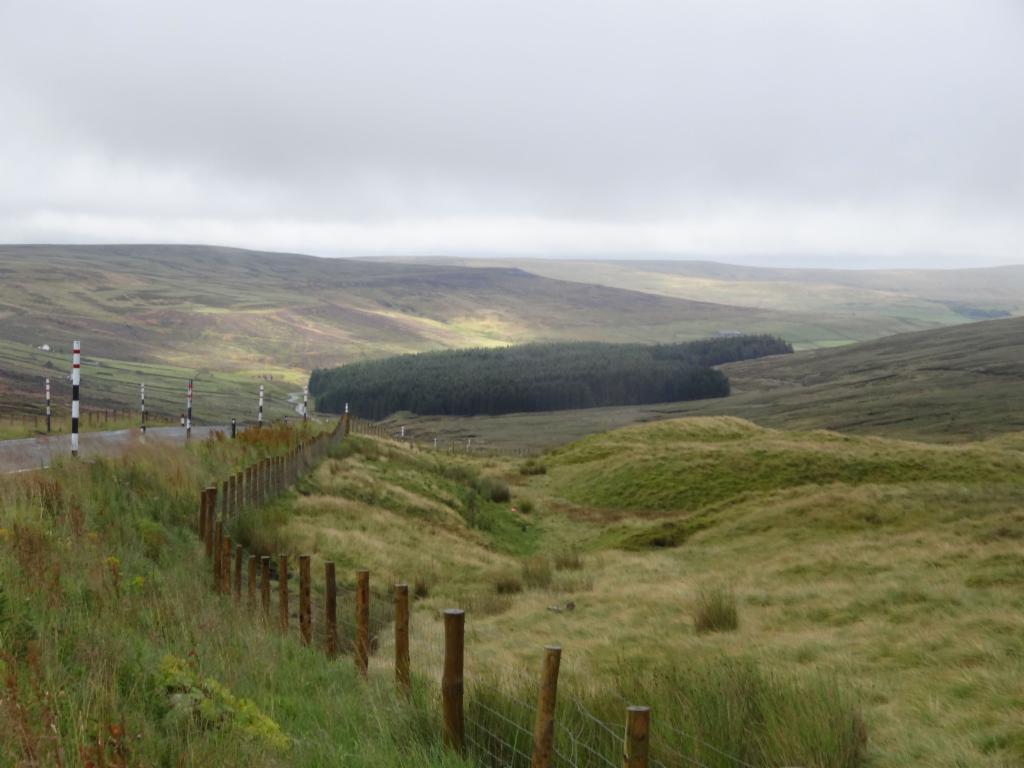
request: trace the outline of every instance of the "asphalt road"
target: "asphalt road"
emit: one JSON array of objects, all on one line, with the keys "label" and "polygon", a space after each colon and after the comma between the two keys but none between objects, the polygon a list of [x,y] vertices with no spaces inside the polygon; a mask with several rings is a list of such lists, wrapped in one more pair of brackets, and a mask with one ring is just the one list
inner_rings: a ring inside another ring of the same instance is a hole
[{"label": "asphalt road", "polygon": [[[138,428],[113,431],[83,433],[79,435],[79,456],[84,459],[99,457],[118,456],[139,446],[156,442],[185,444],[185,428],[177,426],[167,427],[152,427],[148,429],[144,438]],[[0,441],[0,474],[25,471],[48,467],[55,459],[70,457],[70,435],[62,434]],[[205,439],[213,431],[228,431],[230,427],[206,426],[193,426],[191,439]]]}]

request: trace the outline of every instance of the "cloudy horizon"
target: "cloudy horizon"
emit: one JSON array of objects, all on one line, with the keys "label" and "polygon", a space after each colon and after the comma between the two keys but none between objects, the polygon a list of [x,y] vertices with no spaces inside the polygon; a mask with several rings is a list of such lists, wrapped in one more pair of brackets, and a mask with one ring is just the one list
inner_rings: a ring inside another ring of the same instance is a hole
[{"label": "cloudy horizon", "polygon": [[784,5],[736,0],[680,0],[676,2],[502,2],[483,0],[343,2],[155,3],[8,0],[0,5],[0,23],[7,33],[0,66],[0,242],[189,242],[340,256],[400,255],[706,258],[761,265],[838,267],[979,266],[1024,262],[1024,6],[1013,0],[888,1],[795,0]]}]

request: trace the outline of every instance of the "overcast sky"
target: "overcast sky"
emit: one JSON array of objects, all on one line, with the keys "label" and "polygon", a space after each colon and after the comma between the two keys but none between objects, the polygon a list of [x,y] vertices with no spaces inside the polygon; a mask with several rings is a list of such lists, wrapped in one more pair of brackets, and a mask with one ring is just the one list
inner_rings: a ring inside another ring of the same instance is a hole
[{"label": "overcast sky", "polygon": [[838,266],[971,265],[1024,262],[1024,2],[1020,0],[622,0],[505,0],[313,1],[205,0],[0,0],[0,242],[196,242],[337,255],[371,254],[705,256],[749,263]]}]

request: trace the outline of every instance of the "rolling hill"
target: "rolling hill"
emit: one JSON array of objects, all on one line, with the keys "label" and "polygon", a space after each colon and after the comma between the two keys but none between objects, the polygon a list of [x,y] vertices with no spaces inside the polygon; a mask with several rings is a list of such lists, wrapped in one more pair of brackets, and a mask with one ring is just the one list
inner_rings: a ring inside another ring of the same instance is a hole
[{"label": "rolling hill", "polygon": [[[205,388],[223,398],[254,397],[256,382],[272,379],[277,413],[290,410],[283,394],[302,385],[311,369],[405,352],[540,340],[664,341],[687,340],[738,327],[787,335],[806,325],[808,318],[770,310],[733,307],[545,278],[514,268],[476,269],[425,264],[398,264],[197,246],[142,245],[104,246],[0,245],[0,404],[23,408],[22,391],[37,396],[41,376],[66,370],[67,349],[74,337],[83,340],[85,357],[111,373],[102,390],[90,390],[110,403],[132,404],[138,379],[164,376],[176,380],[163,406],[175,412],[181,407],[180,379],[191,377],[220,378]],[[161,385],[152,394],[163,398]],[[35,349],[50,344],[52,352]]]},{"label": "rolling hill", "polygon": [[[482,267],[501,265],[552,278],[625,288],[658,295],[805,314],[817,322],[811,334],[786,337],[799,348],[825,347],[899,333],[1024,312],[1024,266],[969,269],[842,270],[834,269],[753,267],[706,261],[672,260],[578,260],[523,258],[515,259],[443,259],[435,263]],[[831,327],[831,335],[821,332]]]}]

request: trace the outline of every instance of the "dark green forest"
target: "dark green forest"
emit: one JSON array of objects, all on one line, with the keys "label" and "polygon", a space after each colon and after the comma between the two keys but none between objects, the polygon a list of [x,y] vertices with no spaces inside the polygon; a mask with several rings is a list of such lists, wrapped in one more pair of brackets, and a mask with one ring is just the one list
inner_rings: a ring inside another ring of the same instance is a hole
[{"label": "dark green forest", "polygon": [[313,371],[309,384],[319,411],[339,413],[351,402],[353,412],[364,418],[380,419],[400,410],[425,415],[472,415],[585,408],[618,405],[634,405],[722,397],[729,395],[728,377],[711,366],[735,361],[792,352],[792,347],[780,338],[764,335],[743,335],[664,345],[612,344],[593,342],[541,343],[495,348],[480,348],[411,354]]}]

